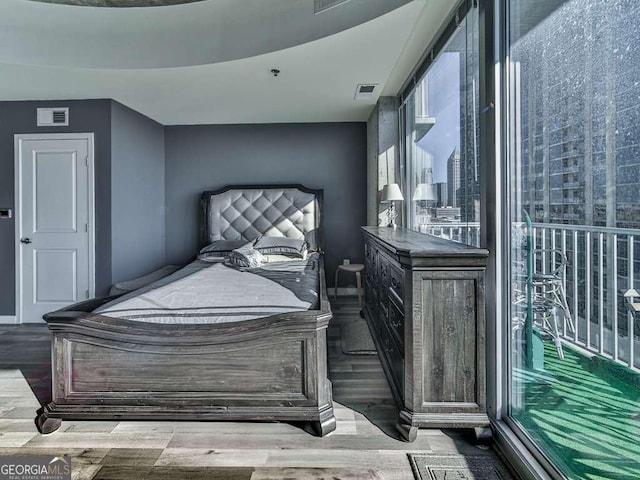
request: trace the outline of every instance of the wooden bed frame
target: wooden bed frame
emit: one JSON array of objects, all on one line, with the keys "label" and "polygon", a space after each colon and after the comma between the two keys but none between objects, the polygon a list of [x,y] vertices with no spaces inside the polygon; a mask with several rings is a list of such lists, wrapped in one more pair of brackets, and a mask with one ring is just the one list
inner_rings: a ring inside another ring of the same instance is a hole
[{"label": "wooden bed frame", "polygon": [[[287,313],[253,320],[219,324],[156,324],[108,317],[90,312],[117,297],[109,297],[84,301],[44,316],[52,335],[52,401],[38,411],[36,423],[41,434],[58,430],[63,419],[200,420],[243,420],[300,422],[304,428],[320,436],[335,430],[331,385],[327,377],[327,348],[326,329],[332,316],[327,295],[323,258],[320,259],[319,309]],[[208,197],[232,190],[294,188],[313,195],[317,204],[315,235],[319,249],[322,192],[297,185],[231,187],[203,194],[203,233],[211,233]]]}]

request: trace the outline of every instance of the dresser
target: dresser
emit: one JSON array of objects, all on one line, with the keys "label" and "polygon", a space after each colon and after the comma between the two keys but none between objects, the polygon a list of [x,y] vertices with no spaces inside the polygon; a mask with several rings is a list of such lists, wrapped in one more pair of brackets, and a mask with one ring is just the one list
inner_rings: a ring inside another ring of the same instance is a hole
[{"label": "dresser", "polygon": [[415,441],[418,428],[475,428],[476,434],[483,437],[490,436],[489,420],[486,410],[485,296],[484,281],[488,251],[401,228],[379,227],[362,227],[365,246],[365,305],[362,313],[367,321],[393,394],[400,410],[397,428],[405,440]]}]

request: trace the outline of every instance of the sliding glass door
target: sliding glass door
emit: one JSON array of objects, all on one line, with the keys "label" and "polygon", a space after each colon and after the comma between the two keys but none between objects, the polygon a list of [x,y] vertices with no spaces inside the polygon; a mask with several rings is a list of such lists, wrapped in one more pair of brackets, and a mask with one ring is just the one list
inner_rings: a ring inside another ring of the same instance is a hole
[{"label": "sliding glass door", "polygon": [[509,333],[509,416],[516,430],[569,478],[640,479],[640,222],[640,2],[636,0],[505,0],[507,19],[507,131],[509,208],[507,232],[511,247],[507,287],[510,292]]}]

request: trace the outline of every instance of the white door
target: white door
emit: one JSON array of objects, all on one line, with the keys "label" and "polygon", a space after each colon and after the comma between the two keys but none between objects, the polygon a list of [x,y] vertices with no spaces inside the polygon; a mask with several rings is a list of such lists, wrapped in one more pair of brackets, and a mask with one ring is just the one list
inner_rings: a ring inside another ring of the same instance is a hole
[{"label": "white door", "polygon": [[93,134],[43,134],[39,135],[16,135],[16,176],[17,310],[18,322],[41,322],[44,314],[87,298],[93,294]]}]

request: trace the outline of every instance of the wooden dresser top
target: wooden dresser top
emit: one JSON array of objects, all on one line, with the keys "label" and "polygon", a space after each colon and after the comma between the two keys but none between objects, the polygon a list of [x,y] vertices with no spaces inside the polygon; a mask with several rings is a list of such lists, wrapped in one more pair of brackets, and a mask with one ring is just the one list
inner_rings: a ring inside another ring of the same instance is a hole
[{"label": "wooden dresser top", "polygon": [[364,226],[362,230],[365,236],[374,241],[382,247],[402,265],[414,267],[430,267],[434,266],[443,267],[447,266],[456,267],[485,267],[489,253],[487,249],[473,247],[460,243],[421,233],[401,227],[396,228]]}]

